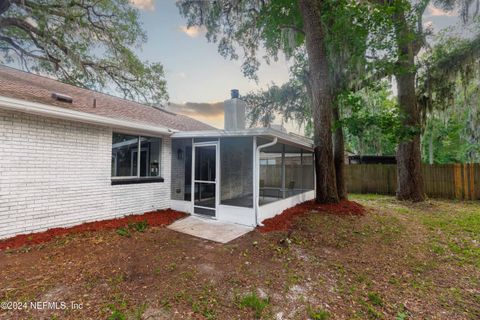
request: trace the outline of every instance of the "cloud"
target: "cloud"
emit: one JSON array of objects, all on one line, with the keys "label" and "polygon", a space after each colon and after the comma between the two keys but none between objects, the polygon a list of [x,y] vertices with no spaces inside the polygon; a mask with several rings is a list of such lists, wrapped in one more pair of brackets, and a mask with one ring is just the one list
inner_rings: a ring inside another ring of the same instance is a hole
[{"label": "cloud", "polygon": [[204,27],[199,27],[195,26],[189,27],[185,26],[181,26],[180,25],[179,30],[184,33],[188,36],[192,38],[198,37],[198,36],[202,34],[206,31]]},{"label": "cloud", "polygon": [[187,74],[184,72],[175,72],[177,73],[173,73],[172,75],[177,78],[184,79],[188,78],[187,77]]},{"label": "cloud", "polygon": [[147,10],[152,11],[155,9],[154,4],[154,0],[131,0],[129,1],[133,4],[132,5],[142,10]]},{"label": "cloud", "polygon": [[432,5],[431,4],[428,8],[428,16],[433,16],[437,17],[444,16],[450,17],[457,16],[457,14],[456,10],[446,11],[439,8],[435,7]]},{"label": "cloud", "polygon": [[169,103],[166,108],[168,110],[173,112],[191,117],[197,120],[201,121],[218,128],[223,128],[224,116],[224,103],[222,102],[204,103],[187,102],[183,103]]},{"label": "cloud", "polygon": [[204,103],[187,102],[185,103],[170,103],[167,107],[168,110],[185,115],[191,116],[214,117],[223,116],[224,110],[224,102]]}]

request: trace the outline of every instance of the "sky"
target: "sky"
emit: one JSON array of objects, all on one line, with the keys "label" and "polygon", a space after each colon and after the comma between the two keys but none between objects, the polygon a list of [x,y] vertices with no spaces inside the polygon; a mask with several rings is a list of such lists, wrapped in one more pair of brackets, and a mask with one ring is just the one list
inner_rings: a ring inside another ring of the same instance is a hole
[{"label": "sky", "polygon": [[[140,11],[141,21],[147,33],[148,40],[141,50],[136,51],[142,59],[163,63],[170,99],[169,110],[190,116],[219,128],[223,128],[223,101],[229,98],[231,88],[239,89],[241,94],[264,89],[273,84],[281,84],[288,81],[288,70],[289,64],[282,55],[278,62],[273,62],[269,65],[263,62],[258,74],[259,78],[258,83],[244,77],[241,71],[241,60],[233,61],[225,59],[218,53],[216,44],[207,42],[203,29],[186,29],[186,22],[180,15],[174,0],[130,0]],[[459,21],[456,12],[446,12],[430,5],[424,16],[424,25],[432,27],[435,33],[446,27],[454,25]],[[287,130],[302,134],[303,129],[293,123],[285,123]],[[277,116],[276,123],[281,122],[281,118]]]},{"label": "sky", "polygon": [[[223,101],[230,98],[230,89],[239,89],[241,94],[266,88],[274,82],[280,84],[288,81],[288,64],[283,57],[270,65],[262,63],[259,73],[259,83],[246,79],[241,72],[241,60],[233,61],[225,59],[218,53],[216,44],[210,43],[206,40],[204,31],[196,29],[186,29],[186,21],[181,17],[174,0],[132,0],[140,10],[142,23],[147,33],[148,41],[138,53],[142,59],[159,62],[164,65],[170,103],[167,109],[190,116],[219,128],[223,128]],[[293,125],[292,130],[298,130]]]}]

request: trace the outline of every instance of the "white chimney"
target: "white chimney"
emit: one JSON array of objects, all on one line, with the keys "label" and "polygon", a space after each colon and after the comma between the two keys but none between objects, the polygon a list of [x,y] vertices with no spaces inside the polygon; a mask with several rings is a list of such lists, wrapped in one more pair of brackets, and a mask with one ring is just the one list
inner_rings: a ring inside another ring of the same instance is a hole
[{"label": "white chimney", "polygon": [[231,89],[231,99],[224,101],[224,129],[228,131],[245,130],[246,115],[245,117],[246,111],[246,105],[245,101],[241,100],[239,97],[239,91],[236,89]]}]

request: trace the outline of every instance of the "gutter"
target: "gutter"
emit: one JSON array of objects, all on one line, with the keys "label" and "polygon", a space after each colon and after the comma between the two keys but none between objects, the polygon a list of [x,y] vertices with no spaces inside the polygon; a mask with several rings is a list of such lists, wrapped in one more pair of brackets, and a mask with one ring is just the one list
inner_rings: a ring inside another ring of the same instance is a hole
[{"label": "gutter", "polygon": [[170,135],[178,131],[164,127],[151,125],[125,120],[111,118],[88,113],[40,103],[30,102],[30,101],[0,96],[0,109],[3,109],[31,114],[53,118],[110,127],[130,130],[141,131],[158,134]]},{"label": "gutter", "polygon": [[256,225],[262,226],[261,222],[258,221],[259,196],[259,180],[260,170],[259,165],[260,151],[265,148],[268,147],[275,145],[278,141],[278,137],[274,137],[273,141],[256,147],[255,157],[254,172],[254,176],[255,204],[254,202],[255,219]]}]

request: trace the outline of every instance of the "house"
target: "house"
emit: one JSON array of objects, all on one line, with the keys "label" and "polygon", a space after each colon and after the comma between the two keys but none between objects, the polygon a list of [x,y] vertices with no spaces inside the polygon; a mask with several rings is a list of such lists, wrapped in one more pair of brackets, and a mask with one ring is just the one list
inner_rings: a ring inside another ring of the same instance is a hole
[{"label": "house", "polygon": [[117,217],[166,208],[171,208],[214,219],[253,226],[295,204],[314,198],[314,174],[312,142],[300,136],[269,128],[245,129],[245,104],[233,89],[231,99],[225,101],[225,130],[219,130],[191,118],[153,107],[61,83],[48,78],[0,66],[0,238]]}]

